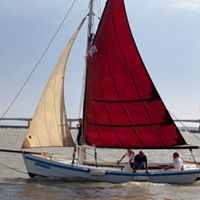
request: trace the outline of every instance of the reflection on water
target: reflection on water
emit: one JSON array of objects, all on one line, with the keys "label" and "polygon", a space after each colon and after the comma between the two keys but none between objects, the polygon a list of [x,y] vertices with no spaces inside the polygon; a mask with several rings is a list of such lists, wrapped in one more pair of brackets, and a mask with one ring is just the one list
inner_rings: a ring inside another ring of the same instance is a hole
[{"label": "reflection on water", "polygon": [[[45,200],[43,199],[51,200],[86,199],[90,200],[95,199],[117,200],[121,199],[126,200],[166,200],[190,200],[199,199],[200,193],[200,182],[190,185],[182,185],[184,186],[177,185],[142,183],[133,183],[135,182],[121,184],[101,183],[91,182],[93,183],[83,182],[66,182],[65,180],[61,180],[45,178],[36,178],[30,179],[26,174],[17,172],[1,165],[1,163],[5,164],[25,173],[26,171],[22,158],[20,154],[16,154],[0,153],[0,199],[5,200]],[[13,134],[13,130],[4,132],[0,129],[0,148],[6,148],[19,149],[23,140],[25,133],[21,130],[16,130]],[[169,151],[166,156],[166,151],[145,151],[150,160],[157,159],[158,161],[163,160],[170,160],[172,151]],[[98,153],[110,159],[118,160],[124,152],[117,150],[112,154],[110,150],[106,151],[102,150]],[[198,160],[200,160],[200,156],[199,151],[195,151]],[[189,134],[185,134],[191,141],[193,137]],[[63,154],[71,154],[71,151],[67,152],[63,149]]]}]

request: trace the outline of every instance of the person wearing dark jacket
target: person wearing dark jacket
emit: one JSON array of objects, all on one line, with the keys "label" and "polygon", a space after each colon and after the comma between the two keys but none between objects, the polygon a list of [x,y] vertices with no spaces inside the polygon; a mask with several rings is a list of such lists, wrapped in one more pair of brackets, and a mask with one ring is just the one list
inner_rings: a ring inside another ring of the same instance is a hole
[{"label": "person wearing dark jacket", "polygon": [[147,158],[143,151],[139,151],[139,152],[134,158],[134,164],[133,169],[134,167],[134,172],[136,172],[136,169],[145,169],[147,174],[148,172]]}]

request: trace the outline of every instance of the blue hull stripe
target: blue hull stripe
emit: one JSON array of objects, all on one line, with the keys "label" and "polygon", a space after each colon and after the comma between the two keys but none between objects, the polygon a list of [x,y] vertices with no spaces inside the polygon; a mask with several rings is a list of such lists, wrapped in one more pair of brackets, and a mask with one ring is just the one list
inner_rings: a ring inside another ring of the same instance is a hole
[{"label": "blue hull stripe", "polygon": [[50,166],[59,168],[64,169],[72,170],[73,171],[86,172],[90,172],[90,170],[88,169],[84,169],[75,167],[71,165],[72,166],[67,165],[63,166],[65,165],[51,163],[37,159],[25,156],[24,157],[25,159],[33,161],[39,163]]},{"label": "blue hull stripe", "polygon": [[[134,176],[132,177],[141,176],[151,177],[160,176],[178,176],[182,175],[199,174],[200,176],[200,170],[193,170],[189,171],[190,170],[186,171],[182,171],[178,172],[171,173],[173,172],[165,173],[128,173],[121,171],[123,172],[114,172],[108,171],[107,170],[106,175],[119,176]],[[87,168],[81,168],[66,164],[65,165],[59,164],[51,163],[34,158],[28,157],[29,156],[24,156],[25,159],[29,160],[46,165],[50,167],[55,167],[59,168],[64,169],[75,171],[83,172],[85,173],[89,173],[91,170]]]}]

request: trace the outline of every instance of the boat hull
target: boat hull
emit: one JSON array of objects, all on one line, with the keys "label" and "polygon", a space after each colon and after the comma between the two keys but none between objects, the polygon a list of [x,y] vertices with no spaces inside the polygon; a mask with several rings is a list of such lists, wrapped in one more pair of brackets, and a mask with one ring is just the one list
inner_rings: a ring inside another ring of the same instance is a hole
[{"label": "boat hull", "polygon": [[76,162],[73,166],[70,161],[66,162],[62,161],[54,160],[47,158],[29,154],[24,154],[23,156],[26,167],[28,172],[31,177],[36,176],[53,177],[58,178],[65,179],[69,181],[95,181],[116,183],[131,182],[148,182],[159,183],[182,184],[189,184],[194,182],[199,179],[200,175],[200,169],[183,170],[169,171],[160,170],[154,171],[148,173],[142,172],[133,173],[132,171],[117,169],[111,169],[98,167],[98,168],[93,167],[85,165],[77,165]]}]

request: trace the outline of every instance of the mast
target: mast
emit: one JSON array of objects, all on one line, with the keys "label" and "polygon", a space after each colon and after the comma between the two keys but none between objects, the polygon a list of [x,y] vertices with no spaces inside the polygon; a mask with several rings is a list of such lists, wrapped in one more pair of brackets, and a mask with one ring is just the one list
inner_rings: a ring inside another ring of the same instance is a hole
[{"label": "mast", "polygon": [[[89,5],[88,22],[88,26],[87,37],[87,41],[86,56],[90,47],[90,40],[92,31],[93,21],[93,14],[94,0],[89,0]],[[86,89],[85,89],[84,93],[83,108],[83,117],[82,128],[81,132],[82,144],[86,143],[85,142],[84,136],[85,126],[85,122],[86,122],[85,118],[86,114],[85,115],[86,97]],[[85,78],[85,87],[83,88],[86,88],[87,83],[87,74],[88,68],[87,55],[86,57],[86,61]]]},{"label": "mast", "polygon": [[[84,139],[85,132],[85,128],[86,120],[85,116],[86,116],[85,112],[86,102],[86,95],[87,75],[88,68],[87,55],[90,48],[90,43],[92,30],[93,20],[93,10],[94,0],[89,0],[89,5],[88,22],[87,39],[86,56],[86,60],[85,77],[85,86],[83,104],[83,116],[80,135],[79,142],[80,147],[79,147],[78,151],[79,151],[78,155],[78,159],[81,164],[83,164],[86,158],[86,151],[83,145],[85,144],[85,137]],[[77,135],[77,139],[78,141],[78,137]]]},{"label": "mast", "polygon": [[92,32],[93,20],[93,12],[94,0],[90,0],[89,7],[88,22],[88,26],[87,41],[87,52],[89,50],[90,42],[90,37]]}]

